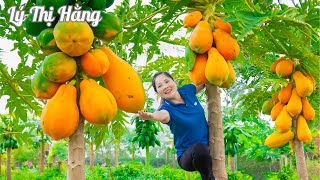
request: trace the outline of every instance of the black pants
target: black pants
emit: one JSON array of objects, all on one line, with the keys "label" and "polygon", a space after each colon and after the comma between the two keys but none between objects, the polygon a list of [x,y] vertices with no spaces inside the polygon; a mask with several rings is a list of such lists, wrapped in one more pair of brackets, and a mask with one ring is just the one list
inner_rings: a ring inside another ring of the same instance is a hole
[{"label": "black pants", "polygon": [[199,143],[191,146],[180,156],[178,158],[178,162],[181,168],[187,171],[199,171],[201,175],[202,180],[213,180],[215,179],[212,172],[212,160],[210,155],[208,146],[204,144]]}]

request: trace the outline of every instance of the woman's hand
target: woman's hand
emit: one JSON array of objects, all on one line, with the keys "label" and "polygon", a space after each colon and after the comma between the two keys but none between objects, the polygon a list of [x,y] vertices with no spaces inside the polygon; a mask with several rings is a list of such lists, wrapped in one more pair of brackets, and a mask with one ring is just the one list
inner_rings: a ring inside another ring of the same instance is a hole
[{"label": "woman's hand", "polygon": [[152,120],[153,118],[153,117],[152,113],[142,111],[138,111],[138,112],[139,113],[135,114],[138,118],[139,117],[144,120]]}]

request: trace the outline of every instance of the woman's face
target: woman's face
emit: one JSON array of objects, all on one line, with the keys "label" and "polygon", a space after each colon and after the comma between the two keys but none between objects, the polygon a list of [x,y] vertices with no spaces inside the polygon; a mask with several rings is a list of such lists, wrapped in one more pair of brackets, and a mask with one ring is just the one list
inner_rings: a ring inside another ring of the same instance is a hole
[{"label": "woman's face", "polygon": [[163,74],[161,74],[157,76],[155,80],[156,89],[160,96],[166,99],[170,99],[174,97],[174,96],[177,92],[177,86],[175,82],[169,77]]}]

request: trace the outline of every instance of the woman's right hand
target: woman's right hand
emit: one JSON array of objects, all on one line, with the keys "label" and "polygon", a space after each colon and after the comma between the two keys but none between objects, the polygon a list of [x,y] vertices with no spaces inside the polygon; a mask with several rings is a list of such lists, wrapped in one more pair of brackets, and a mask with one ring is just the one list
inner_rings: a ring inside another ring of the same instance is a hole
[{"label": "woman's right hand", "polygon": [[138,117],[139,117],[144,120],[152,120],[153,116],[152,117],[152,113],[141,111],[137,111],[139,112],[135,115]]}]

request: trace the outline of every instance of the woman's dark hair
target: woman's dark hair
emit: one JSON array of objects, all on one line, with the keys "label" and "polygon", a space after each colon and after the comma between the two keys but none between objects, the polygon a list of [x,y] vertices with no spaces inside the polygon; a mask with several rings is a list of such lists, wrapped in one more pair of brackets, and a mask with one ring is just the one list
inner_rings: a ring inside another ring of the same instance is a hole
[{"label": "woman's dark hair", "polygon": [[155,82],[156,77],[162,74],[163,74],[168,77],[174,81],[173,77],[169,74],[171,73],[165,72],[159,72],[155,74],[154,75],[152,81],[152,85],[154,89],[155,92],[157,92]]}]

